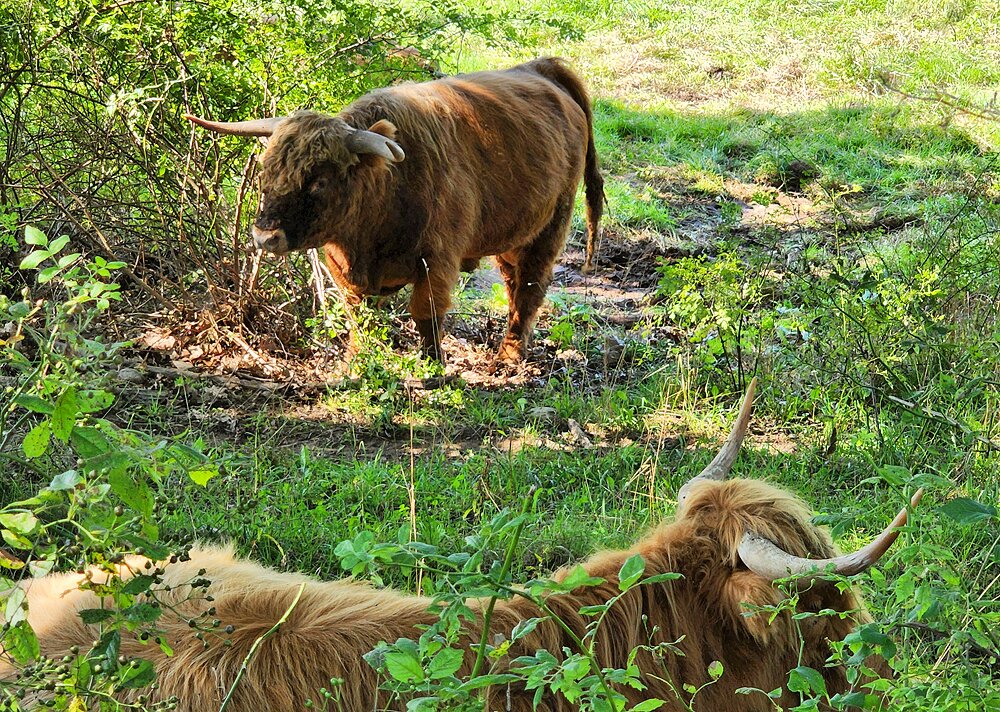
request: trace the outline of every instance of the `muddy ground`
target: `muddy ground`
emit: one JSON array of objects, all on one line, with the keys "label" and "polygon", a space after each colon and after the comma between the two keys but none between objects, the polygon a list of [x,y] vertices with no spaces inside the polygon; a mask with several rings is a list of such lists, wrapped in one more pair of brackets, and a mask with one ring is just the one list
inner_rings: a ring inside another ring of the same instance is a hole
[{"label": "muddy ground", "polygon": [[[669,233],[612,222],[606,227],[595,274],[582,274],[583,236],[575,232],[559,261],[527,360],[516,367],[496,362],[493,354],[502,337],[506,316],[489,302],[501,279],[488,260],[461,285],[443,343],[447,358],[445,377],[405,378],[400,384],[412,409],[442,386],[493,392],[540,388],[555,377],[579,393],[595,393],[616,383],[634,382],[661,364],[637,363],[633,357],[640,351],[666,354],[686,336],[671,324],[663,295],[657,292],[663,263],[689,256],[712,256],[723,244],[766,255],[777,272],[798,269],[806,245],[833,241],[849,230],[894,229],[872,213],[831,213],[803,193],[727,180],[724,199],[699,192],[667,170],[647,177],[660,200],[682,217]],[[417,433],[399,417],[374,425],[365,415],[330,406],[331,401],[366,386],[357,376],[345,375],[345,338],[309,343],[284,343],[268,331],[236,333],[209,309],[192,318],[166,317],[129,319],[122,335],[132,340],[116,377],[121,421],[145,421],[155,428],[177,432],[191,427],[230,442],[259,439],[262,426],[280,447],[335,451],[414,453],[434,444],[448,451],[489,444],[504,449],[517,449],[528,442],[495,434],[479,426],[454,422]],[[543,403],[531,403],[528,412],[559,437],[552,445],[610,447],[642,436],[638,432],[613,432],[559,418]],[[418,337],[406,313],[405,294],[382,305],[391,316],[391,347],[399,354],[416,353]],[[547,336],[560,318],[585,331],[585,349],[566,347]],[[738,205],[739,219],[723,220],[722,201]],[[761,204],[761,194],[772,196],[769,203]]]}]

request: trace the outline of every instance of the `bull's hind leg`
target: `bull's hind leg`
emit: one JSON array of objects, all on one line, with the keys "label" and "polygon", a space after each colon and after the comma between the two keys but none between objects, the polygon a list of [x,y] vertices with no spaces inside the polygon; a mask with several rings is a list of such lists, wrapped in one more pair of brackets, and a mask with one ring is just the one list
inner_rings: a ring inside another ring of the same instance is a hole
[{"label": "bull's hind leg", "polygon": [[564,245],[572,215],[574,194],[570,194],[561,199],[550,222],[529,245],[497,256],[497,263],[506,285],[510,312],[507,332],[498,352],[498,356],[503,362],[514,363],[521,361],[525,357],[534,324],[552,278],[554,265]]},{"label": "bull's hind leg", "polygon": [[425,356],[443,362],[443,354],[441,348],[442,329],[446,315],[451,305],[451,293],[458,280],[459,266],[444,260],[425,262],[425,274],[415,283],[410,303],[410,312],[422,340],[422,351]]}]

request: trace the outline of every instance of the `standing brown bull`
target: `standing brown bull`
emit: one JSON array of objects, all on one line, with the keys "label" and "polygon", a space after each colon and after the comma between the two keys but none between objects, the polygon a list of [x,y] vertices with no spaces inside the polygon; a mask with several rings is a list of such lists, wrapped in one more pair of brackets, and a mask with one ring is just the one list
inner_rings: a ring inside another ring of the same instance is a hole
[{"label": "standing brown bull", "polygon": [[568,232],[578,185],[585,182],[588,236],[586,270],[590,267],[603,208],[603,183],[594,146],[590,101],[581,80],[558,59],[546,58],[501,71],[481,72],[375,90],[352,103],[334,117],[304,110],[289,117],[220,124],[187,115],[187,119],[219,133],[271,137],[262,159],[260,208],[252,230],[256,246],[277,254],[322,247],[331,273],[351,304],[365,295],[385,295],[413,283],[410,308],[427,355],[440,359],[441,327],[461,270],[472,270],[481,257],[494,255],[505,282],[510,306],[508,328],[498,356],[509,363],[522,359],[537,315]]}]

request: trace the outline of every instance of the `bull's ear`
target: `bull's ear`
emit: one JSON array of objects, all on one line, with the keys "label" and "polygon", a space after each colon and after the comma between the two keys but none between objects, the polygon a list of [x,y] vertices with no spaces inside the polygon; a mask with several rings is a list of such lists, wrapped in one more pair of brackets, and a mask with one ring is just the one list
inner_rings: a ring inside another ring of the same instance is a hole
[{"label": "bull's ear", "polygon": [[378,121],[369,127],[368,131],[382,135],[390,139],[396,139],[397,130],[396,126],[388,120],[383,119]]}]

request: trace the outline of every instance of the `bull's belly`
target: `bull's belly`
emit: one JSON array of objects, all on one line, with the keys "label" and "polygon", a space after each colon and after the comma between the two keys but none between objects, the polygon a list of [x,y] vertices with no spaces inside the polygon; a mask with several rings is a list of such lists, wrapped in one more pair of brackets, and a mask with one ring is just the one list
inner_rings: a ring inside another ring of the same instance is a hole
[{"label": "bull's belly", "polygon": [[[532,244],[543,230],[548,227],[555,215],[557,198],[553,198],[552,204],[539,211],[526,211],[522,208],[520,212],[513,210],[497,212],[505,217],[503,222],[485,220],[476,233],[473,243],[463,256],[464,260],[478,259],[482,257],[500,255],[514,251]],[[565,234],[560,234],[557,239],[565,240]]]}]

